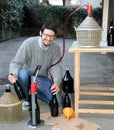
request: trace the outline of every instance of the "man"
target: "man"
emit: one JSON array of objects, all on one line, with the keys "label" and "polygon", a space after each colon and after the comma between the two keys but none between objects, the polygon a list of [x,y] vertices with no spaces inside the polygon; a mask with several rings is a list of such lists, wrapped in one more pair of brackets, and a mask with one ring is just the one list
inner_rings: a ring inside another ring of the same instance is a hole
[{"label": "man", "polygon": [[41,65],[41,69],[40,70],[37,78],[38,84],[38,88],[37,97],[47,103],[50,104],[50,102],[52,98],[52,94],[56,94],[59,105],[62,105],[62,98],[61,100],[59,85],[61,81],[61,61],[50,69],[51,74],[53,77],[53,83],[48,73],[48,69],[51,65],[55,63],[60,59],[61,55],[60,49],[58,45],[54,43],[54,40],[56,36],[57,32],[56,28],[54,24],[49,22],[43,25],[40,31],[40,36],[37,36],[26,39],[20,47],[16,55],[12,61],[11,61],[9,69],[9,74],[13,73],[13,75],[9,75],[8,78],[11,83],[15,83],[17,79],[18,81],[22,86],[22,88],[26,96],[23,103],[23,109],[28,110],[30,106],[30,93],[29,95],[30,87],[30,78],[33,74],[37,65]]}]

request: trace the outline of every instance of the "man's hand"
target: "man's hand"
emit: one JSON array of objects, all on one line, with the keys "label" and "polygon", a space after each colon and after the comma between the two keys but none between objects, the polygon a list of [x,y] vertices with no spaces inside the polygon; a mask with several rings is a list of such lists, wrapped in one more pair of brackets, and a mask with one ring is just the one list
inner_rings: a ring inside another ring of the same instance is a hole
[{"label": "man's hand", "polygon": [[8,77],[8,79],[11,83],[15,83],[17,79],[17,76],[14,72],[12,75],[11,73]]},{"label": "man's hand", "polygon": [[60,90],[59,86],[58,85],[54,83],[51,87],[51,92],[52,90],[53,95],[58,93]]}]

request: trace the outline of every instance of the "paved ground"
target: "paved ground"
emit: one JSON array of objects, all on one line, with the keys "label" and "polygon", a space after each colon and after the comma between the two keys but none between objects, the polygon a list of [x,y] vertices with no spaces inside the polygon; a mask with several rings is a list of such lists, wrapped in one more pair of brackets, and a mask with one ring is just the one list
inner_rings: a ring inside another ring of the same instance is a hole
[{"label": "paved ground", "polygon": [[[87,53],[81,55],[81,85],[89,85],[93,84],[95,86],[100,85],[108,87],[109,86],[113,86],[114,84],[114,70],[113,61],[105,54],[100,54],[96,53],[92,54]],[[17,38],[6,41],[0,43],[0,95],[4,94],[3,93],[3,89],[4,85],[6,82],[6,80],[8,73],[9,64],[11,60],[15,55],[17,51],[23,40],[27,38],[28,37],[19,37],[21,38]],[[104,130],[114,130],[114,115],[106,114],[80,114],[80,117],[86,120],[96,123],[102,127],[103,129]],[[66,67],[69,67],[72,77],[74,74],[74,62],[73,55],[72,53],[68,53],[68,50],[72,44],[72,42],[75,40],[73,39],[66,39],[66,42],[65,55],[63,59],[63,75]],[[31,129],[26,126],[29,120],[30,120],[29,115],[30,114],[26,111],[23,111],[22,119],[20,122],[13,124],[5,125],[7,124],[0,124],[0,127],[4,130],[10,130],[8,129],[16,130],[14,129],[21,130],[26,130]],[[39,101],[41,112],[45,112],[49,111],[48,105],[47,104],[42,102],[43,101]],[[58,43],[62,51],[62,40],[61,38],[57,38],[56,41]],[[50,126],[46,126],[46,125],[43,127],[37,129],[44,130],[51,130]]]}]

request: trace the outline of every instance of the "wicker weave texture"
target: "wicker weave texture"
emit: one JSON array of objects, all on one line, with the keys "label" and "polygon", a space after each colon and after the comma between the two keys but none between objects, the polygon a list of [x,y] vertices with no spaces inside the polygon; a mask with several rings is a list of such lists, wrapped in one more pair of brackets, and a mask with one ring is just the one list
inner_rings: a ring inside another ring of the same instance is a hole
[{"label": "wicker weave texture", "polygon": [[77,30],[77,35],[78,33],[77,38],[77,42],[79,47],[99,47],[101,39],[101,31],[99,30]]},{"label": "wicker weave texture", "polygon": [[83,22],[81,23],[77,29],[75,27],[76,32],[77,42],[79,47],[99,47],[101,39],[102,30],[101,28],[97,23],[92,17],[87,16]]},{"label": "wicker weave texture", "polygon": [[3,123],[14,123],[20,121],[21,119],[22,114],[22,110],[21,105],[22,107],[22,102],[20,101],[19,100],[16,95],[12,94],[14,93],[8,92],[10,93],[4,93],[0,98],[0,122]]}]

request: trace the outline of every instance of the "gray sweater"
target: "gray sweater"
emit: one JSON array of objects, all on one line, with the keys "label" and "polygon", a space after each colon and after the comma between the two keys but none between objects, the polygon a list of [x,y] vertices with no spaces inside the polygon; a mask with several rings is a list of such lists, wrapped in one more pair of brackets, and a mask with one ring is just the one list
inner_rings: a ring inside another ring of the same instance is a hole
[{"label": "gray sweater", "polygon": [[[48,48],[44,49],[41,46],[41,37],[37,36],[38,37],[32,37],[25,40],[22,44],[18,50],[16,55],[12,61],[11,61],[9,69],[9,73],[13,73],[13,72],[17,74],[18,76],[18,70],[21,68],[25,68],[31,72],[33,73],[37,65],[41,65],[41,70],[40,68],[39,75],[49,76],[48,75],[47,70],[49,66],[56,62],[60,58],[61,54],[61,52],[59,46],[53,42]],[[59,85],[61,81],[62,72],[61,71],[61,61],[60,63],[56,65],[51,68],[51,73],[53,77],[54,82],[58,84]]]}]

